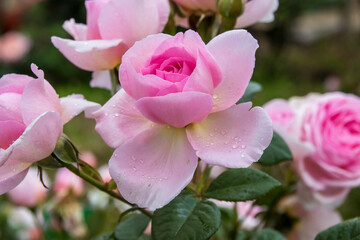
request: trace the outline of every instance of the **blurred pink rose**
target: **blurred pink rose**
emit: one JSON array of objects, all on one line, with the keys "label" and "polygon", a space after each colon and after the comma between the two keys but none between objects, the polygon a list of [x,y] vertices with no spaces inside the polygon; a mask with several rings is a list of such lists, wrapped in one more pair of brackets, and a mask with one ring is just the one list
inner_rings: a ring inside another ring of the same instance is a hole
[{"label": "blurred pink rose", "polygon": [[79,154],[79,158],[85,162],[93,167],[96,167],[97,165],[97,159],[96,157],[92,152],[88,151],[84,151]]},{"label": "blurred pink rose", "polygon": [[[245,6],[244,11],[241,16],[238,17],[236,23],[235,28],[242,28],[247,27],[254,24],[258,22],[272,22],[274,19],[274,13],[277,9],[279,4],[278,0],[245,0]],[[186,10],[191,11],[195,10],[204,11],[210,11],[217,12],[217,0],[172,0],[182,6]],[[180,24],[181,26],[188,27],[187,23],[182,20],[178,17],[176,22]]]},{"label": "blurred pink rose", "polygon": [[87,12],[87,25],[75,23],[74,19],[65,22],[63,26],[68,33],[73,36],[75,40],[64,39],[56,37],[52,37],[52,41],[55,47],[57,47],[65,57],[79,68],[90,71],[99,71],[112,69],[120,64],[122,56],[126,50],[132,46],[136,41],[140,40],[148,35],[161,32],[166,24],[170,11],[170,7],[167,0],[102,0],[86,0],[85,4]]},{"label": "blurred pink rose", "polygon": [[[11,201],[17,204],[29,207],[34,207],[44,201],[48,190],[42,184],[39,179],[38,170],[35,168],[30,168],[26,176],[23,181],[12,190],[7,193]],[[44,171],[43,174],[43,180],[47,187],[49,187],[49,181],[48,177]]]},{"label": "blurred pink rose", "polygon": [[255,52],[258,46],[257,42],[250,34],[243,30],[228,31],[214,38],[209,44],[205,45],[197,33],[190,30],[185,33],[179,33],[175,36],[160,34],[152,35],[138,42],[126,52],[119,70],[119,78],[123,88],[115,95],[98,111],[94,113],[97,122],[96,129],[108,145],[116,149],[109,163],[110,174],[117,184],[119,191],[128,201],[150,209],[155,209],[165,205],[176,196],[191,180],[198,163],[198,157],[209,164],[235,168],[247,167],[259,159],[263,151],[270,143],[272,136],[272,122],[262,108],[256,107],[251,109],[251,102],[235,105],[244,93],[252,74],[255,63]]},{"label": "blurred pink rose", "polygon": [[30,49],[31,45],[31,40],[23,34],[19,32],[13,32],[15,31],[11,32],[8,32],[1,36],[0,37],[0,62],[11,63],[16,62],[20,60],[27,54]]},{"label": "blurred pink rose", "polygon": [[284,199],[280,204],[282,208],[286,211],[293,217],[297,218],[298,220],[292,228],[290,232],[287,237],[288,240],[306,240],[315,239],[316,235],[322,231],[327,229],[343,221],[339,213],[333,210],[319,207],[309,209],[302,205],[301,200],[295,196],[291,196]]},{"label": "blurred pink rose", "polygon": [[16,231],[14,231],[13,237],[15,237],[15,239],[38,240],[43,239],[41,228],[39,227],[38,222],[35,216],[28,208],[22,207],[12,208],[11,210],[7,220],[8,220],[8,224],[14,229],[16,229]]},{"label": "blurred pink rose", "polygon": [[57,196],[61,198],[68,195],[70,193],[74,194],[76,196],[80,196],[83,192],[84,187],[84,183],[83,180],[65,168],[60,168],[56,174],[54,185],[53,189]]},{"label": "blurred pink rose", "polygon": [[238,218],[241,222],[241,228],[247,229],[249,230],[253,229],[261,224],[261,218],[260,218],[256,215],[265,210],[265,208],[264,207],[253,205],[253,201],[239,202],[231,202],[215,200],[211,200],[219,207],[233,209],[236,203],[236,207]]},{"label": "blurred pink rose", "polygon": [[[294,98],[290,99],[287,108],[279,105],[278,114],[275,113],[275,101],[268,103],[264,107],[275,122],[274,126],[282,135],[289,145],[295,158],[295,163],[297,171],[305,185],[302,189],[306,190],[300,195],[307,196],[306,189],[313,191],[313,198],[319,202],[325,204],[339,204],[347,194],[350,188],[360,185],[360,162],[358,161],[360,157],[360,98],[356,96],[339,92],[335,92],[321,95],[317,94],[311,94],[302,98]],[[288,115],[283,112],[291,112],[295,116],[289,122]],[[307,151],[305,145],[310,145]],[[284,121],[289,123],[284,125]],[[281,119],[283,115],[285,118]]]},{"label": "blurred pink rose", "polygon": [[90,112],[98,108],[98,104],[86,101],[81,95],[73,95],[59,99],[59,98],[52,86],[44,79],[44,73],[33,64],[31,69],[37,77],[36,79],[25,75],[9,74],[3,76],[0,80],[0,188],[0,195],[12,189],[20,183],[26,175],[32,163],[43,159],[50,155],[62,133],[63,125],[75,116],[84,110]]}]

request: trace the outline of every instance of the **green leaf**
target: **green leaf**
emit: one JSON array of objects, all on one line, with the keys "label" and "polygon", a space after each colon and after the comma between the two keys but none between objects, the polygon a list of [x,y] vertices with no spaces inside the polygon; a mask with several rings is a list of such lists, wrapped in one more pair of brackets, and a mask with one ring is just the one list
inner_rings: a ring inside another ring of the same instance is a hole
[{"label": "green leaf", "polygon": [[39,166],[46,169],[56,169],[64,167],[52,156],[48,156],[48,157],[37,162],[35,163]]},{"label": "green leaf", "polygon": [[275,187],[281,185],[281,183],[267,174],[261,171],[255,169],[249,168],[242,168],[240,169],[230,169],[224,172],[213,181],[208,188],[205,193],[205,197],[212,198],[220,200],[233,201],[243,201],[252,200],[257,198],[265,194]]},{"label": "green leaf", "polygon": [[107,233],[109,234],[102,235],[94,239],[99,240],[116,240],[113,235],[113,233]]},{"label": "green leaf", "polygon": [[237,104],[251,101],[253,100],[256,94],[262,90],[262,85],[256,82],[252,81],[253,82],[249,82],[249,83],[244,94],[241,99],[237,102]]},{"label": "green leaf", "polygon": [[255,240],[286,240],[286,238],[278,232],[274,230],[270,229],[263,229],[257,233],[254,238],[251,239]]},{"label": "green leaf", "polygon": [[143,233],[150,221],[149,217],[143,214],[132,214],[132,215],[128,217],[117,225],[114,232],[114,236],[116,240],[134,240],[143,239]]},{"label": "green leaf", "polygon": [[316,236],[315,240],[359,240],[360,238],[360,222],[359,218],[358,218],[350,220],[346,221],[345,221],[330,228],[326,230],[321,232]]},{"label": "green leaf", "polygon": [[68,163],[76,163],[78,160],[78,151],[75,147],[67,137],[63,135],[63,137],[62,135],[58,141],[57,140],[56,146],[53,152],[53,153],[56,157],[58,159],[63,162]]},{"label": "green leaf", "polygon": [[275,165],[279,163],[285,161],[290,160],[292,159],[292,155],[290,150],[288,146],[281,136],[275,132],[274,131],[273,137],[270,144],[268,148],[266,148],[263,154],[258,162],[263,165],[268,166]]},{"label": "green leaf", "polygon": [[207,201],[201,201],[188,194],[181,194],[173,200],[167,205],[162,208],[155,211],[153,216],[152,225],[152,238],[156,240],[190,239],[197,240],[203,240],[208,239],[216,232],[220,225],[221,221],[221,215],[219,210],[213,202]]}]

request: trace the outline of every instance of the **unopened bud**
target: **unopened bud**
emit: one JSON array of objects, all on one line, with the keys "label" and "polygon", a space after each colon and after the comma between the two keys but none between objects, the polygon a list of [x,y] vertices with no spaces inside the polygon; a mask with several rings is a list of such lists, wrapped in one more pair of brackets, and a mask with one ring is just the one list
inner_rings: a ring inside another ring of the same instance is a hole
[{"label": "unopened bud", "polygon": [[240,16],[243,13],[244,9],[244,1],[242,0],[217,0],[217,5],[218,11],[223,17],[230,18],[236,18]]}]

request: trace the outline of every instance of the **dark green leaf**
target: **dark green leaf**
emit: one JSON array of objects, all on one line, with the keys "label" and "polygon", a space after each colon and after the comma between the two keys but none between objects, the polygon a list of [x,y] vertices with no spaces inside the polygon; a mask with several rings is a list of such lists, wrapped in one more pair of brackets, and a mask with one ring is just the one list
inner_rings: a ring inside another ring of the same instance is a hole
[{"label": "dark green leaf", "polygon": [[114,234],[116,240],[137,240],[141,238],[143,234],[143,233],[150,221],[149,217],[143,214],[133,214],[122,221],[117,225],[115,229]]},{"label": "dark green leaf", "polygon": [[254,240],[285,240],[287,239],[278,232],[274,230],[270,229],[263,229],[256,233],[255,237],[251,238]]},{"label": "dark green leaf", "polygon": [[269,146],[264,152],[259,161],[258,162],[263,165],[268,166],[274,165],[284,161],[290,160],[292,159],[292,155],[290,150],[286,143],[282,138],[280,135],[275,132],[274,131],[273,137]]},{"label": "dark green leaf", "polygon": [[237,102],[237,104],[251,101],[253,100],[256,94],[262,90],[262,88],[261,84],[251,81],[253,82],[249,82],[248,87],[247,87],[245,92],[241,99]]},{"label": "dark green leaf", "polygon": [[113,233],[109,233],[104,235],[103,235],[96,238],[96,240],[116,240],[113,235]]},{"label": "dark green leaf", "polygon": [[155,211],[153,216],[152,225],[152,238],[156,240],[190,239],[197,240],[208,239],[214,234],[219,227],[221,222],[221,215],[219,210],[215,204],[209,201],[201,201],[188,194],[181,194],[164,207]]},{"label": "dark green leaf", "polygon": [[53,153],[56,157],[58,159],[63,162],[68,163],[76,163],[78,160],[78,151],[68,138],[64,136],[61,136],[59,140],[57,141],[56,146],[53,152]]},{"label": "dark green leaf", "polygon": [[346,221],[345,221],[330,228],[324,231],[323,231],[316,236],[315,240],[359,240],[360,238],[360,222],[359,218],[358,218],[350,220]]},{"label": "dark green leaf", "polygon": [[244,168],[240,169],[231,169],[224,172],[214,180],[206,191],[205,194],[206,197],[220,200],[233,201],[243,201],[252,200],[257,198],[265,194],[275,187],[281,185],[281,183],[262,171],[250,168]]}]

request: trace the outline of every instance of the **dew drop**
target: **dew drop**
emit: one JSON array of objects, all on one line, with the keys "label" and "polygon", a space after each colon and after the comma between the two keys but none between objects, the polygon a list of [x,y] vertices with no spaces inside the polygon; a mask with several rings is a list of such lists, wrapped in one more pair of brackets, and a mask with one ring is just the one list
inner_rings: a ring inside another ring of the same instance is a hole
[{"label": "dew drop", "polygon": [[131,156],[131,159],[135,161],[136,160],[135,156]]},{"label": "dew drop", "polygon": [[241,154],[241,157],[244,158],[246,156],[243,154]]},{"label": "dew drop", "polygon": [[145,162],[141,159],[140,162],[142,164]]},{"label": "dew drop", "polygon": [[115,117],[116,117],[120,116],[119,115],[117,112],[115,115],[114,113]]},{"label": "dew drop", "polygon": [[224,143],[225,145],[229,145],[227,144],[230,142],[226,141]]},{"label": "dew drop", "polygon": [[238,146],[234,144],[235,145],[232,145],[233,150],[234,149],[238,148]]},{"label": "dew drop", "polygon": [[114,104],[111,106],[114,108],[117,106]]},{"label": "dew drop", "polygon": [[159,181],[163,181],[162,177],[161,179],[160,177]]},{"label": "dew drop", "polygon": [[167,178],[169,177],[164,177],[165,180],[169,179]]},{"label": "dew drop", "polygon": [[216,94],[214,94],[213,97],[213,99],[218,99],[218,95]]},{"label": "dew drop", "polygon": [[244,145],[241,145],[241,148],[244,149],[246,148],[246,145],[242,144]]},{"label": "dew drop", "polygon": [[226,135],[226,131],[222,130],[221,133],[222,135]]},{"label": "dew drop", "polygon": [[107,116],[108,116],[108,113],[106,111],[104,115]]},{"label": "dew drop", "polygon": [[209,136],[212,137],[215,135],[211,133],[210,132]]},{"label": "dew drop", "polygon": [[133,167],[133,171],[136,171],[136,167]]},{"label": "dew drop", "polygon": [[209,144],[213,146],[213,145],[216,143],[212,142]]},{"label": "dew drop", "polygon": [[235,141],[239,139],[240,138],[236,136],[235,138],[234,136],[234,139]]}]

